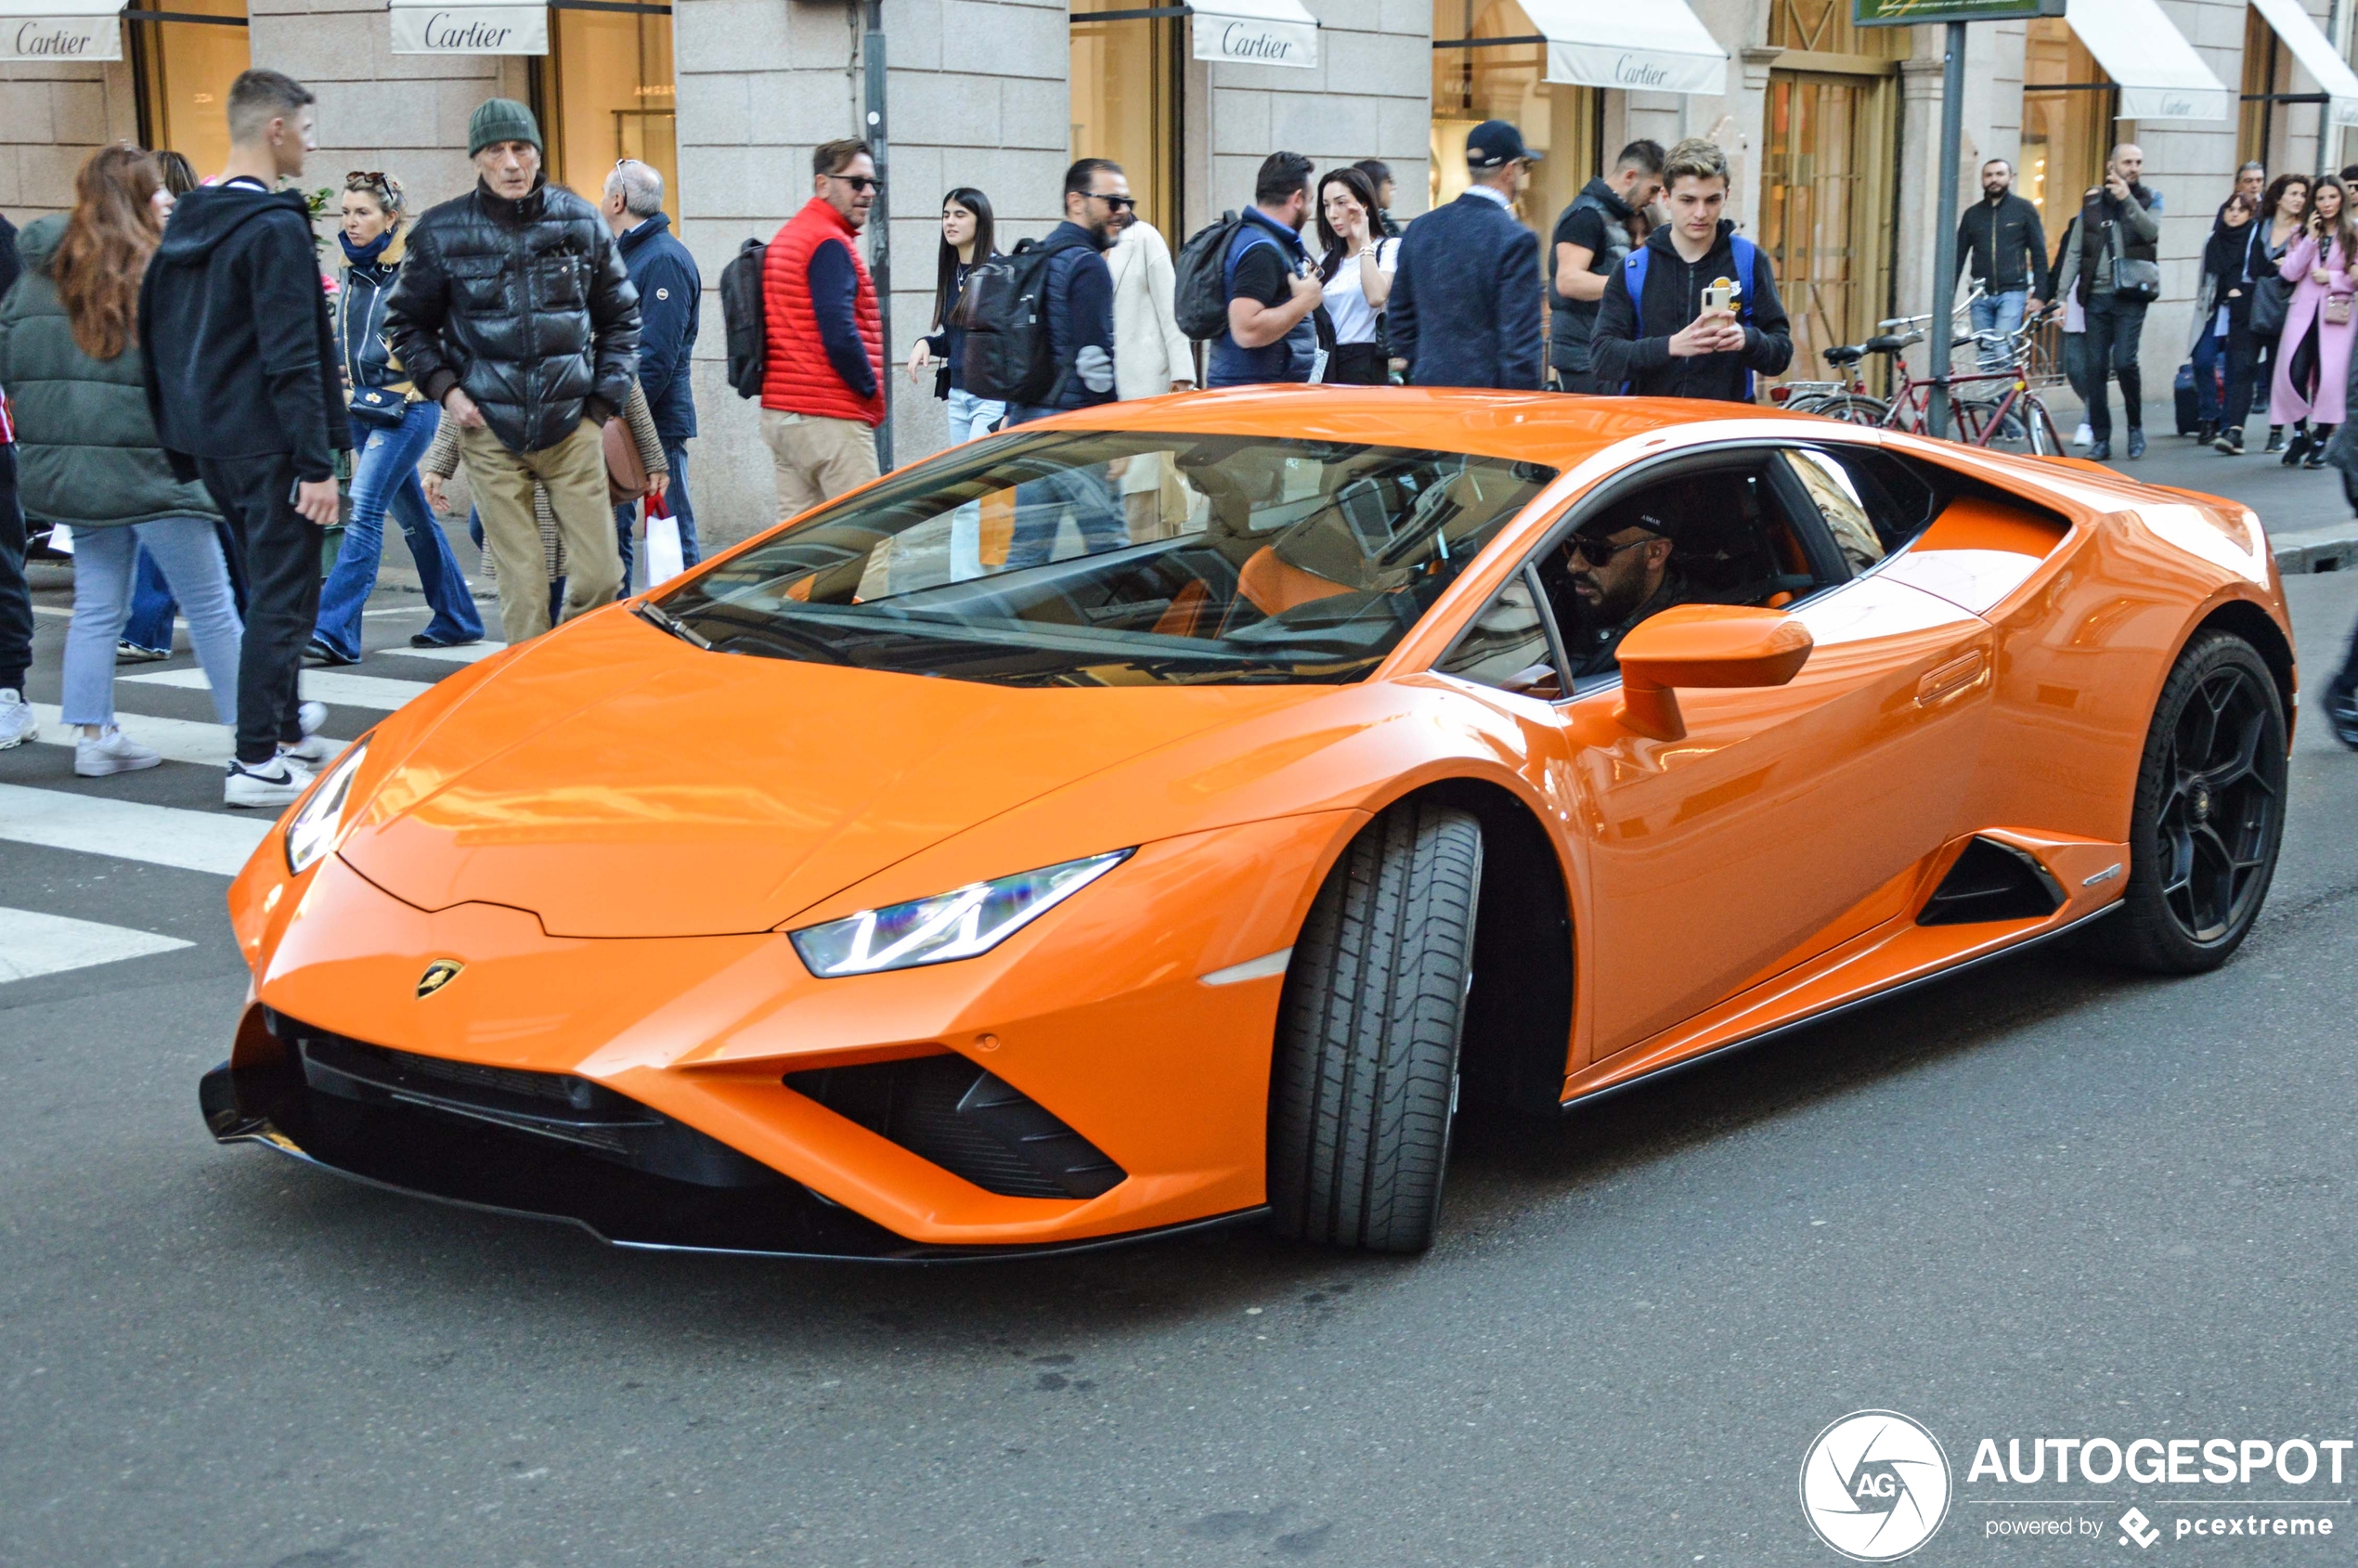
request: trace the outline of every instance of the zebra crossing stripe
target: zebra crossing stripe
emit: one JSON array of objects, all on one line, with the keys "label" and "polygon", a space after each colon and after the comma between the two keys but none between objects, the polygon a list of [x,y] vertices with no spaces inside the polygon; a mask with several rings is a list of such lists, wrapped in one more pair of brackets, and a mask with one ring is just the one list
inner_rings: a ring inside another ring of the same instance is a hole
[{"label": "zebra crossing stripe", "polygon": [[239,816],[163,807],[93,796],[0,784],[0,839],[230,876],[236,875],[276,825],[267,815]]},{"label": "zebra crossing stripe", "polygon": [[382,650],[370,657],[387,656],[455,664],[472,664],[504,651],[508,645],[502,641],[484,641],[461,646],[434,648],[399,647]]},{"label": "zebra crossing stripe", "polygon": [[[234,733],[227,727],[214,723],[161,718],[118,711],[117,723],[129,739],[157,751],[165,760],[225,768],[235,752]],[[58,706],[38,703],[32,705],[42,731],[36,739],[42,744],[71,748],[79,733],[78,728],[64,724]],[[335,739],[329,744],[339,750],[349,743]]]},{"label": "zebra crossing stripe", "polygon": [[[432,683],[358,675],[334,670],[305,670],[302,677],[302,694],[305,699],[338,706],[392,711],[430,690]],[[118,677],[118,684],[147,684],[181,689],[209,690],[201,669],[182,669]]]},{"label": "zebra crossing stripe", "polygon": [[0,984],[190,947],[188,940],[129,928],[0,905]]}]

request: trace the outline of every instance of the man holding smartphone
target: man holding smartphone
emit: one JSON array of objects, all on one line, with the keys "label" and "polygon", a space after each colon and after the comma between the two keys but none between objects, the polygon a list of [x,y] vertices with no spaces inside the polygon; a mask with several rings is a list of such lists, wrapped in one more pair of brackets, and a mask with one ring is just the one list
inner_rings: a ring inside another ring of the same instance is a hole
[{"label": "man holding smartphone", "polygon": [[1730,181],[1724,152],[1708,139],[1689,138],[1674,146],[1665,162],[1664,179],[1669,219],[1607,279],[1590,344],[1592,372],[1599,384],[1632,395],[1750,402],[1754,376],[1781,374],[1793,358],[1791,332],[1768,255],[1735,233],[1735,224],[1722,216]]}]

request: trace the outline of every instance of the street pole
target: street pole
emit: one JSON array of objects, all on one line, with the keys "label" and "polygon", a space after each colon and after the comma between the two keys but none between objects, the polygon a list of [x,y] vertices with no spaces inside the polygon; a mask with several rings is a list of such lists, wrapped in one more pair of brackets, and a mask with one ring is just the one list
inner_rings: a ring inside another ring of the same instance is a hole
[{"label": "street pole", "polygon": [[865,78],[864,136],[871,146],[877,182],[870,219],[870,268],[878,308],[884,367],[881,389],[886,400],[886,416],[875,434],[880,471],[888,472],[894,467],[892,408],[897,380],[890,373],[894,359],[891,317],[890,235],[888,207],[887,94],[887,49],[881,0],[866,0],[866,28],[862,46]]},{"label": "street pole", "polygon": [[1951,370],[1952,323],[1958,268],[1957,232],[1966,24],[1957,19],[1948,23],[1944,68],[1942,114],[1936,203],[1937,236],[1932,317],[1928,330],[1931,388],[1927,411],[1930,434],[1946,438],[1951,431],[1948,380]]}]

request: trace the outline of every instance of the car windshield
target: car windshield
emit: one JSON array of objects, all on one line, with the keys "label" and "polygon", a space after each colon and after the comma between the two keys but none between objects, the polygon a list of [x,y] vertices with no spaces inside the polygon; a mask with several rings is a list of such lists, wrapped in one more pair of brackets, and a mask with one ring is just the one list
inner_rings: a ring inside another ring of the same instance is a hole
[{"label": "car windshield", "polygon": [[944,455],[845,500],[655,599],[647,617],[689,641],[719,651],[1014,685],[1353,681],[1372,670],[1492,537],[1554,477],[1555,470],[1529,462],[1351,443],[1240,435],[1046,431],[1006,434]]}]

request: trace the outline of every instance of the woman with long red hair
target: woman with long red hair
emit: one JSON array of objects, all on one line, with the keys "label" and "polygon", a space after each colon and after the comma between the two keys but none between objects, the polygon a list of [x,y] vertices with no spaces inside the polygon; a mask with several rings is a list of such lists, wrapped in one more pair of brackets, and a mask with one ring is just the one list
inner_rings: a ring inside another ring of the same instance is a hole
[{"label": "woman with long red hair", "polygon": [[70,525],[74,542],[75,603],[64,656],[62,720],[80,729],[73,768],[81,776],[100,776],[156,766],[162,757],[121,733],[111,693],[117,644],[130,613],[136,555],[142,545],[162,570],[187,619],[221,722],[234,725],[240,629],[216,532],[219,512],[201,485],[175,479],[159,442],[146,399],[136,321],[140,283],[162,234],[157,165],[146,152],[117,145],[94,152],[76,175],[76,207],[29,225],[19,240],[25,276],[0,306],[0,383],[9,387],[18,430],[23,498],[29,512]]}]

